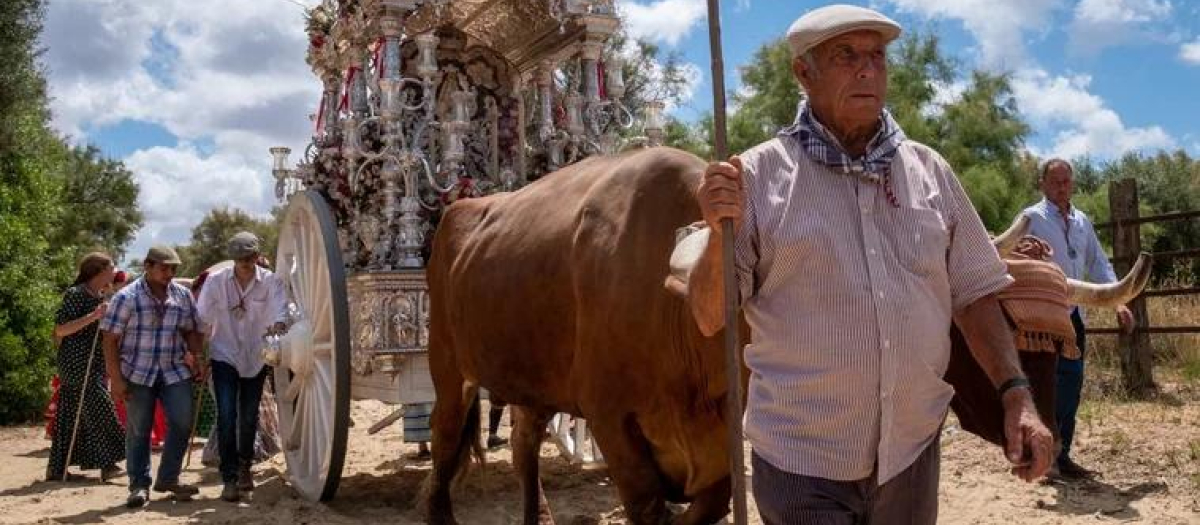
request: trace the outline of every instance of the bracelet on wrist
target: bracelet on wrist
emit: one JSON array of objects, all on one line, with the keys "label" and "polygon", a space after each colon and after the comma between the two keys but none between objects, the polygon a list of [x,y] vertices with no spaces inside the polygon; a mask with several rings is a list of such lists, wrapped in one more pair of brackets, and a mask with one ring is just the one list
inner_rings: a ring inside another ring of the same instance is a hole
[{"label": "bracelet on wrist", "polygon": [[998,395],[1002,398],[1010,390],[1017,388],[1022,388],[1031,389],[1031,383],[1025,376],[1016,376],[1002,383],[997,389]]}]

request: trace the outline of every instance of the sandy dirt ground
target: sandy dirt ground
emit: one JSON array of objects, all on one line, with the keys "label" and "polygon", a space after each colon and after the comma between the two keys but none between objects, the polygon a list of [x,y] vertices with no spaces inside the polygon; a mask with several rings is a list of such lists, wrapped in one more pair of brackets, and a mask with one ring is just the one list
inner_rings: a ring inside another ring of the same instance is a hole
[{"label": "sandy dirt ground", "polygon": [[[1080,416],[1077,459],[1104,472],[1098,481],[1063,484],[1025,484],[1010,476],[998,450],[948,423],[943,438],[940,523],[968,524],[1064,524],[1105,523],[1200,524],[1200,385],[1163,384],[1166,395],[1153,402],[1095,402],[1085,405]],[[368,437],[365,430],[392,410],[375,401],[355,401],[347,465],[338,497],[327,505],[300,500],[285,482],[283,456],[255,467],[257,486],[252,501],[235,504],[219,501],[220,483],[216,470],[199,467],[200,449],[193,450],[192,466],[184,475],[184,481],[200,484],[202,493],[194,502],[178,503],[157,497],[143,510],[124,509],[125,477],[102,485],[96,472],[87,472],[88,480],[68,483],[43,481],[48,443],[39,427],[0,428],[0,523],[110,523],[133,524],[168,523],[308,524],[423,523],[414,499],[430,467],[429,462],[405,459],[416,447],[403,444],[395,427]],[[541,467],[547,495],[558,523],[572,525],[625,523],[615,489],[603,470],[569,465],[551,444],[543,447]],[[519,496],[507,447],[489,453],[488,469],[472,471],[455,496],[457,516],[464,525],[518,524]]]}]

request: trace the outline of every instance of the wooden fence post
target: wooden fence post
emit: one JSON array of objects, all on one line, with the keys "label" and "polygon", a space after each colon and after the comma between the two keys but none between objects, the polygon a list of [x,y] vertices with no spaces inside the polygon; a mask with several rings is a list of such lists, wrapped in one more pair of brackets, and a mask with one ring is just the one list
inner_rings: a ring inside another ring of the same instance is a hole
[{"label": "wooden fence post", "polygon": [[[1119,277],[1127,274],[1141,251],[1140,224],[1126,222],[1139,217],[1137,179],[1128,178],[1111,182],[1109,190],[1111,221],[1113,225],[1113,247],[1114,265]],[[1124,386],[1127,392],[1135,396],[1142,396],[1154,391],[1156,387],[1153,377],[1153,351],[1148,334],[1141,329],[1150,325],[1145,300],[1139,296],[1128,305],[1134,316],[1135,329],[1133,334],[1120,333],[1118,344]]]}]

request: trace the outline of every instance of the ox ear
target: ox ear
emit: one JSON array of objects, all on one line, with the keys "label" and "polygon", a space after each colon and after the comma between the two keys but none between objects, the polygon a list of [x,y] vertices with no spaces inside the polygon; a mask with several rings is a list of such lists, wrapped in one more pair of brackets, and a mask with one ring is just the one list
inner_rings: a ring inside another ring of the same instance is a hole
[{"label": "ox ear", "polygon": [[686,300],[688,292],[688,284],[691,273],[703,254],[708,242],[711,230],[700,222],[676,230],[676,243],[671,255],[669,264],[670,272],[664,283],[664,287],[674,295]]},{"label": "ox ear", "polygon": [[1150,254],[1142,252],[1134,266],[1122,280],[1116,283],[1108,284],[1094,284],[1068,278],[1069,301],[1074,304],[1098,307],[1116,307],[1127,303],[1140,294],[1146,285],[1151,274],[1152,258]]},{"label": "ox ear", "polygon": [[1007,258],[1016,247],[1019,241],[1028,233],[1030,226],[1030,219],[1027,215],[1021,214],[1008,229],[991,240],[1001,258]]}]

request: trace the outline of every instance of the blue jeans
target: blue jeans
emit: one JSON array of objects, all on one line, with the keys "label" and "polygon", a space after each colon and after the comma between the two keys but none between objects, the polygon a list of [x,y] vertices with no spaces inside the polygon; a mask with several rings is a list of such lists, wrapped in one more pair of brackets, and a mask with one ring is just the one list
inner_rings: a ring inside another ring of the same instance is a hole
[{"label": "blue jeans", "polygon": [[166,418],[167,430],[157,476],[158,484],[177,482],[187,448],[192,420],[193,385],[189,379],[166,385],[159,376],[153,386],[148,386],[127,382],[128,398],[126,402],[127,419],[126,434],[127,467],[130,490],[149,489],[152,481],[150,474],[151,436],[156,400],[161,400]]},{"label": "blue jeans", "polygon": [[1084,379],[1084,358],[1086,354],[1086,337],[1085,328],[1078,307],[1072,313],[1071,317],[1076,333],[1076,342],[1080,352],[1080,359],[1076,360],[1065,359],[1060,354],[1057,364],[1056,391],[1056,420],[1062,443],[1062,448],[1058,457],[1059,462],[1070,461],[1070,451],[1075,431],[1076,416],[1080,402],[1082,386]]},{"label": "blue jeans", "polygon": [[223,361],[210,361],[214,395],[216,399],[218,447],[222,480],[226,483],[236,482],[240,468],[250,466],[254,456],[254,446],[259,414],[259,408],[266,372],[265,366],[255,377],[242,378],[235,367]]}]

